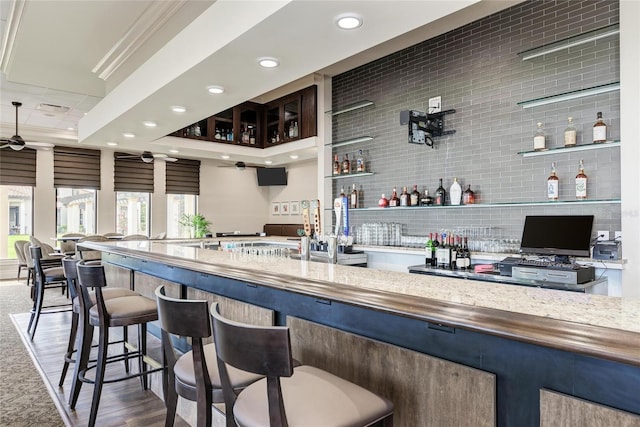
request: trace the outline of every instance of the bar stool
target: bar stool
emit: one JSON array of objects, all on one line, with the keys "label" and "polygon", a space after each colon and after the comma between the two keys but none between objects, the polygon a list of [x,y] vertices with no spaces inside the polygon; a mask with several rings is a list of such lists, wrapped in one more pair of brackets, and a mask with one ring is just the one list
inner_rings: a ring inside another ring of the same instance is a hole
[{"label": "bar stool", "polygon": [[32,289],[32,297],[34,302],[27,330],[30,335],[30,339],[33,340],[39,321],[40,315],[44,313],[57,313],[63,311],[67,311],[71,309],[71,304],[62,304],[44,305],[45,289],[62,288],[63,292],[67,286],[62,267],[59,266],[44,268],[42,262],[42,252],[40,246],[29,246],[29,256],[33,263],[34,271],[34,286]]},{"label": "bar stool", "polygon": [[[203,339],[212,336],[207,301],[197,300],[174,299],[165,295],[164,284],[156,289],[159,317],[161,325],[161,337],[164,354],[167,366],[163,380],[164,397],[167,410],[165,427],[173,426],[175,417],[178,395],[186,399],[197,402],[197,427],[211,426],[212,416],[212,404],[225,402],[217,366],[217,358],[214,343],[203,345]],[[231,386],[234,392],[238,392],[264,376],[229,368]],[[171,335],[190,337],[192,341],[192,349],[178,358],[171,340]]]},{"label": "bar stool", "polygon": [[[107,285],[103,266],[99,261],[89,262],[83,260],[77,263],[78,282],[80,291],[79,298],[80,307],[79,314],[79,323],[85,323],[84,313],[88,313],[88,325],[99,327],[98,353],[96,365],[88,365],[91,342],[85,334],[81,343],[75,369],[69,407],[74,410],[82,382],[93,383],[94,388],[88,427],[95,426],[102,388],[103,384],[139,377],[141,380],[143,389],[147,389],[147,375],[162,370],[162,367],[154,369],[147,369],[146,350],[146,343],[147,323],[158,319],[157,308],[155,301],[140,295],[119,297],[106,300],[103,294],[103,288]],[[138,325],[138,350],[108,357],[107,352],[109,341],[109,327]],[[123,361],[127,362],[131,359],[138,359],[139,369],[137,373],[128,373],[122,376],[105,380],[105,370],[108,362]],[[96,368],[94,381],[86,377],[86,371]],[[93,307],[89,294],[89,288],[93,288],[95,293],[95,303]]]},{"label": "bar stool", "polygon": [[[59,382],[59,387],[63,386],[67,371],[70,363],[75,363],[76,360],[74,356],[76,339],[78,330],[80,331],[80,336],[92,342],[93,332],[93,327],[86,322],[89,317],[87,312],[83,313],[83,322],[79,324],[79,314],[81,306],[78,297],[79,293],[77,275],[77,265],[78,260],[71,257],[65,257],[62,261],[63,270],[66,280],[72,302],[72,315],[68,345],[67,350],[64,356],[64,363]],[[102,292],[105,300],[126,296],[140,295],[138,293],[127,289],[115,287],[106,287]],[[123,327],[123,340],[116,341],[126,343],[128,336],[128,332],[127,327]],[[91,306],[95,305],[95,293],[90,291]],[[128,373],[128,364],[125,360],[125,369]],[[123,352],[127,352],[126,345],[123,345]],[[88,310],[91,307],[83,307]],[[110,342],[111,345],[117,342]]]},{"label": "bar stool", "polygon": [[[220,315],[219,307],[216,302],[211,309],[214,337],[225,402],[227,427],[250,427],[323,426],[368,426],[380,423],[384,426],[393,426],[393,403],[361,387],[327,372],[307,365],[294,367],[291,351],[290,335],[288,327],[258,327],[228,320]],[[267,376],[242,390],[236,397],[230,385],[227,364],[239,369]]]}]

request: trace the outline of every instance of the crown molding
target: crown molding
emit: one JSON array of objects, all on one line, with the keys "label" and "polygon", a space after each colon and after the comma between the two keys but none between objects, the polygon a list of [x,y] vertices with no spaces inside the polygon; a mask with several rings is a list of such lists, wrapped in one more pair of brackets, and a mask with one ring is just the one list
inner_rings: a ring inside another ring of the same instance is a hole
[{"label": "crown molding", "polygon": [[121,66],[155,33],[188,1],[186,0],[173,0],[169,1],[151,2],[150,4],[129,29],[103,57],[95,66],[92,70],[101,79],[105,81]]},{"label": "crown molding", "polygon": [[13,55],[13,48],[16,36],[21,23],[26,3],[26,0],[14,0],[11,4],[11,8],[9,12],[9,16],[6,25],[6,29],[0,50],[0,69],[7,73],[11,63]]}]

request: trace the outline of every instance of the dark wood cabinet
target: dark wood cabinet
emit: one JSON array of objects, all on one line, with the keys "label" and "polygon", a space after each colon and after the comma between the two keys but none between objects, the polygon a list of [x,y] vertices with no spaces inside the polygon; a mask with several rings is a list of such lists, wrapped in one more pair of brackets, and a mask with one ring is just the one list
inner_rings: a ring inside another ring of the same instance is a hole
[{"label": "dark wood cabinet", "polygon": [[209,117],[171,134],[173,136],[261,148],[277,145],[310,137],[317,135],[317,89],[314,85],[265,104],[259,104],[252,102],[246,102]]}]

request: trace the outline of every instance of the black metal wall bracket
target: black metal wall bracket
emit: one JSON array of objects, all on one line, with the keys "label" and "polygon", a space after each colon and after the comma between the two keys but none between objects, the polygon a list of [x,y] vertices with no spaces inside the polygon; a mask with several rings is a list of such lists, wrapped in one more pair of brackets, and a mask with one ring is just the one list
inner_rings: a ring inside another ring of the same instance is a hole
[{"label": "black metal wall bracket", "polygon": [[455,108],[443,111],[429,114],[413,110],[404,110],[400,112],[400,125],[408,124],[408,143],[425,144],[433,148],[434,140],[431,138],[446,135],[454,134],[456,130],[444,130],[444,116],[447,114],[456,113]]}]

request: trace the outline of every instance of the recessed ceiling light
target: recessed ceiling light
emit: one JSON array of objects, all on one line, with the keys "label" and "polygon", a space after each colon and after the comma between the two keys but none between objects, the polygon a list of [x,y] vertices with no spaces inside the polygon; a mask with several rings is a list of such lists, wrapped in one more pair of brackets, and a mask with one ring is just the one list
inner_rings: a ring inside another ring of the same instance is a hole
[{"label": "recessed ceiling light", "polygon": [[258,59],[258,61],[261,66],[265,68],[273,68],[278,66],[279,65],[279,61],[275,58],[269,57],[263,57]]},{"label": "recessed ceiling light", "polygon": [[107,145],[110,146],[116,146],[119,144],[116,142],[107,142]]},{"label": "recessed ceiling light", "polygon": [[68,127],[67,130],[72,131],[76,130],[75,129],[74,127]]},{"label": "recessed ceiling light", "polygon": [[268,165],[272,164],[274,162],[270,160],[265,160],[264,163]]},{"label": "recessed ceiling light", "polygon": [[299,156],[294,154],[293,154],[289,156],[291,159],[295,159],[294,160],[299,158]]},{"label": "recessed ceiling light", "polygon": [[129,138],[134,138],[136,135],[134,133],[130,132],[124,132],[123,135],[124,137]]},{"label": "recessed ceiling light", "polygon": [[214,94],[220,94],[224,92],[225,91],[224,87],[215,85],[213,85],[207,87],[208,92]]},{"label": "recessed ceiling light", "polygon": [[227,159],[231,158],[230,157],[229,155],[221,155],[221,158],[226,160]]},{"label": "recessed ceiling light", "polygon": [[344,14],[337,16],[336,23],[339,28],[347,30],[355,29],[361,26],[363,21],[361,17],[356,14],[351,13],[347,14]]},{"label": "recessed ceiling light", "polygon": [[156,127],[157,125],[157,123],[153,121],[143,121],[143,124],[147,127]]},{"label": "recessed ceiling light", "polygon": [[175,154],[179,153],[179,150],[175,149],[170,149],[169,152],[173,154]]},{"label": "recessed ceiling light", "polygon": [[182,106],[172,106],[171,109],[174,112],[178,113],[182,113],[186,112],[186,108]]}]

